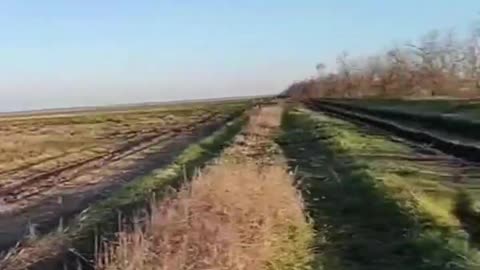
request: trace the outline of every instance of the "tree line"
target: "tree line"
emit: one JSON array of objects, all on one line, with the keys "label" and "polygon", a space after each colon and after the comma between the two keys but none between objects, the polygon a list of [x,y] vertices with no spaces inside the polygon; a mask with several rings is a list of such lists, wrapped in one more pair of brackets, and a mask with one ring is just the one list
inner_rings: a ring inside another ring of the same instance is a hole
[{"label": "tree line", "polygon": [[480,23],[476,23],[465,37],[459,38],[454,31],[432,31],[424,35],[416,42],[408,42],[393,47],[380,53],[364,57],[352,57],[346,52],[342,52],[336,59],[337,64],[335,72],[326,72],[327,68],[324,64],[320,63],[316,66],[318,73],[317,77],[293,83],[284,93],[288,96],[302,98],[333,97],[392,97],[419,96],[423,97],[436,96],[472,97],[480,95]]}]

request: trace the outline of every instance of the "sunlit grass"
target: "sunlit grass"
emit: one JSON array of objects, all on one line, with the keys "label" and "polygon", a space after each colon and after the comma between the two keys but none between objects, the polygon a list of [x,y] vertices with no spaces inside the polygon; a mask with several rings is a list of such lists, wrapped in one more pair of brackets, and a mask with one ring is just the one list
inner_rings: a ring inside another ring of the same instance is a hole
[{"label": "sunlit grass", "polygon": [[[478,252],[470,246],[467,235],[460,227],[459,219],[452,212],[456,191],[440,184],[442,180],[434,175],[425,176],[420,168],[407,169],[416,162],[402,159],[392,159],[395,155],[410,156],[415,155],[407,146],[388,140],[388,138],[366,132],[349,123],[305,110],[293,110],[285,116],[284,127],[286,132],[280,141],[293,166],[297,167],[300,178],[305,186],[305,195],[310,205],[309,210],[315,222],[316,228],[322,228],[323,237],[317,240],[320,249],[324,248],[324,254],[318,258],[319,263],[329,269],[420,269],[477,269],[479,260]],[[436,195],[447,195],[439,200]],[[434,172],[436,167],[429,167]],[[434,188],[439,187],[436,194]]]}]

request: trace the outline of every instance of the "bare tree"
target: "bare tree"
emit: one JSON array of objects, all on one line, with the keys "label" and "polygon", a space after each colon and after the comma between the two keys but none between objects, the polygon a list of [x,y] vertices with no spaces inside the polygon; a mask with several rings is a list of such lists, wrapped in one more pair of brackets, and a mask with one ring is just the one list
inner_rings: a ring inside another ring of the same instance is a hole
[{"label": "bare tree", "polygon": [[432,95],[436,95],[436,91],[439,85],[439,77],[441,73],[441,59],[440,59],[442,52],[441,48],[439,46],[439,32],[435,30],[430,32],[422,37],[419,42],[419,44],[407,43],[407,46],[411,48],[413,53],[416,55],[419,60],[417,64],[418,72],[420,76],[423,83],[423,86],[431,90]]},{"label": "bare tree", "polygon": [[471,33],[466,45],[465,52],[465,76],[474,83],[474,85],[477,91],[480,91],[480,23],[476,23],[472,28]]},{"label": "bare tree", "polygon": [[337,69],[337,74],[339,78],[338,77],[337,83],[340,83],[337,87],[337,91],[341,92],[346,96],[351,96],[354,85],[353,86],[352,79],[353,67],[349,61],[349,56],[348,52],[344,51],[337,58],[337,65],[338,65]]}]

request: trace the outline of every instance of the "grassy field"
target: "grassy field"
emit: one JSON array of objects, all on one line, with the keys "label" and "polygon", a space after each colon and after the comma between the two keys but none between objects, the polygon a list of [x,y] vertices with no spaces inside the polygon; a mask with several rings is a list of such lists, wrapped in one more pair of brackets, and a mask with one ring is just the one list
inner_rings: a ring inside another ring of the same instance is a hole
[{"label": "grassy field", "polygon": [[[57,115],[37,119],[21,118],[4,120],[56,129],[55,125],[92,131],[103,130],[89,139],[94,146],[107,150],[96,150],[101,158],[79,165],[70,166],[66,157],[52,158],[58,166],[47,167],[48,161],[11,168],[6,172],[19,178],[15,181],[6,178],[0,186],[0,193],[13,187],[21,187],[14,197],[3,202],[3,206],[17,207],[4,210],[0,225],[0,243],[13,234],[23,240],[0,259],[0,270],[36,269],[163,270],[178,269],[353,270],[390,269],[447,270],[480,269],[480,212],[477,207],[480,201],[480,169],[477,165],[391,135],[387,132],[312,111],[299,104],[279,104],[268,102],[258,107],[244,102],[235,104],[199,105],[175,108],[106,114],[84,114],[66,117]],[[52,213],[55,221],[45,230],[27,221],[33,218],[43,219]],[[82,206],[72,215],[66,215],[65,209],[76,204]],[[85,131],[72,135],[72,142],[87,137]],[[109,135],[116,131],[122,134],[136,133],[131,138]],[[40,167],[49,172],[61,169],[59,173],[43,174]],[[19,224],[27,224],[27,234],[23,233]],[[82,155],[77,146],[66,147]],[[83,205],[78,198],[86,199],[88,203]],[[40,136],[36,145],[44,145]],[[87,139],[78,145],[87,147]]]},{"label": "grassy field", "polygon": [[279,139],[292,166],[298,168],[298,176],[302,181],[305,196],[309,203],[309,209],[319,233],[317,249],[325,251],[317,260],[328,269],[478,269],[478,252],[469,245],[467,238],[459,226],[460,220],[452,213],[456,189],[451,187],[449,182],[444,186],[445,178],[437,174],[446,169],[443,164],[425,164],[408,160],[416,156],[414,151],[403,144],[395,143],[384,137],[363,132],[353,125],[340,120],[305,111],[291,111],[284,119],[285,134]]}]

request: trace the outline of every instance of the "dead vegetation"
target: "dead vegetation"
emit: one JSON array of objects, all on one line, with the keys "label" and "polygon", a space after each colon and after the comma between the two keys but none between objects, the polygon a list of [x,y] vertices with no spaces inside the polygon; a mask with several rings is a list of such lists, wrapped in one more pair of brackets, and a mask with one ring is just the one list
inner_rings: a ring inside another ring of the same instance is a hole
[{"label": "dead vegetation", "polygon": [[[191,144],[213,132],[229,119],[237,116],[249,105],[241,103],[232,105],[221,104],[207,107],[188,106],[171,111],[161,111],[127,112],[111,115],[107,113],[63,117],[56,116],[9,118],[0,118],[0,124],[6,124],[0,132],[0,136],[6,135],[15,137],[12,130],[18,129],[30,134],[28,139],[16,146],[22,148],[29,144],[34,148],[43,149],[47,154],[56,149],[63,151],[74,151],[70,144],[62,145],[62,140],[56,141],[46,148],[43,139],[50,136],[41,134],[50,132],[52,141],[69,134],[65,130],[79,128],[85,133],[90,133],[92,142],[100,148],[94,151],[95,157],[87,158],[88,150],[46,161],[40,161],[32,165],[17,157],[13,159],[21,164],[0,173],[0,270],[6,265],[11,269],[32,269],[24,265],[30,266],[49,258],[62,256],[68,252],[63,246],[71,247],[71,229],[66,237],[62,233],[75,226],[71,222],[77,214],[104,199],[112,197],[131,182],[157,168],[162,168],[168,165]],[[15,152],[12,146],[6,155],[24,155],[22,151]],[[71,141],[83,145],[82,137],[72,136]],[[28,237],[29,230],[38,236],[35,240]],[[43,126],[42,132],[28,128]],[[0,148],[9,144],[8,139],[4,144],[0,143]],[[18,141],[25,138],[20,131]],[[87,148],[91,145],[85,144],[82,148]],[[56,235],[62,235],[57,240]]]},{"label": "dead vegetation", "polygon": [[[190,186],[184,188],[175,197],[154,206],[146,228],[137,228],[134,233],[121,233],[117,244],[101,257],[98,264],[99,269],[117,270],[126,269],[270,269],[302,269],[309,260],[309,249],[310,227],[305,221],[302,210],[302,202],[291,184],[289,175],[280,167],[261,168],[254,164],[231,164],[213,166],[195,179]],[[278,268],[279,265],[289,265],[293,268]]]},{"label": "dead vegetation", "polygon": [[386,97],[427,97],[436,96],[477,97],[480,93],[480,23],[475,23],[468,35],[460,37],[452,31],[444,33],[437,31],[432,31],[424,35],[416,42],[407,42],[384,51],[378,54],[361,57],[353,58],[346,52],[341,53],[337,58],[336,70],[330,69],[321,63],[317,65],[318,77],[294,83],[285,91],[288,96],[302,99],[307,98],[330,97],[363,97],[367,96]]},{"label": "dead vegetation", "polygon": [[[51,228],[51,234],[37,233],[37,225],[28,223],[32,225],[28,239],[19,243],[6,254],[0,254],[0,269],[8,270],[33,269],[72,269],[78,269],[80,263],[90,269],[92,256],[95,249],[94,240],[109,236],[116,231],[114,224],[118,218],[117,213],[121,212],[130,217],[130,213],[145,205],[154,193],[161,195],[169,185],[177,186],[181,180],[181,176],[219,154],[223,147],[233,140],[234,135],[238,133],[246,121],[245,117],[240,116],[209,136],[203,137],[212,131],[212,127],[207,128],[206,134],[202,135],[195,131],[192,135],[181,134],[175,138],[184,141],[175,143],[175,147],[166,147],[165,151],[166,156],[162,154],[153,158],[149,158],[153,163],[155,169],[146,175],[143,174],[136,176],[119,191],[110,193],[107,199],[99,201],[90,200],[87,205],[79,205],[84,211],[58,228]],[[0,218],[0,223],[4,223],[0,232],[1,240],[13,234],[9,229],[18,229],[22,230],[22,226],[14,227],[16,216],[9,220]],[[48,209],[44,211],[26,212],[27,217],[32,219],[32,215],[43,214],[55,215],[54,218],[59,216],[57,209]],[[218,123],[213,126],[218,127],[222,123]],[[79,193],[77,189],[73,194]],[[140,164],[136,164],[137,170]],[[199,137],[204,139],[198,141]]]},{"label": "dead vegetation", "polygon": [[271,138],[279,125],[282,112],[281,107],[266,107],[254,113],[244,131],[218,162],[204,170],[189,184],[184,186],[177,194],[166,200],[152,204],[152,212],[144,226],[137,226],[133,232],[121,232],[117,241],[106,245],[106,251],[98,258],[97,267],[104,270],[137,269],[141,270],[200,269],[308,269],[312,259],[311,242],[313,238],[312,228],[303,213],[303,203],[284,164],[268,157],[274,153],[265,150],[273,148]]},{"label": "dead vegetation", "polygon": [[[52,257],[56,254],[58,254],[59,250],[66,249],[69,247],[67,241],[58,235],[50,235],[41,239],[41,247],[35,246],[27,246],[20,249],[13,249],[8,252],[5,256],[0,258],[0,269],[5,270],[20,270],[29,269],[38,262],[43,260],[48,257]],[[33,242],[36,240],[36,237],[31,237],[30,241]]]}]

